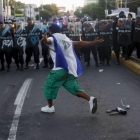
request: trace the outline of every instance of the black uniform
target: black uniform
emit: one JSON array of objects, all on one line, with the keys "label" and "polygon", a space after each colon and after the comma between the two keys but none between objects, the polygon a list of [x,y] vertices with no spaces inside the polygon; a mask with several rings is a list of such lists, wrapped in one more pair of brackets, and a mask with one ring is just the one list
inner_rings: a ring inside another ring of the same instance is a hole
[{"label": "black uniform", "polygon": [[23,70],[24,59],[23,56],[24,52],[24,48],[27,44],[27,40],[26,42],[27,37],[27,33],[25,28],[24,25],[19,25],[21,26],[17,28],[14,34],[14,54],[15,62],[17,66],[17,71],[20,67],[19,66],[19,62],[21,65],[21,70]]},{"label": "black uniform", "polygon": [[5,27],[3,30],[1,26],[0,33],[0,58],[2,67],[1,71],[2,70],[6,69],[4,68],[4,64],[5,60],[4,57],[5,56],[7,64],[7,71],[9,71],[11,62],[12,55],[13,45],[13,30],[9,25],[5,25]]},{"label": "black uniform", "polygon": [[37,26],[37,25],[34,24],[32,25],[29,26],[29,24],[26,28],[28,36],[27,39],[26,54],[27,54],[26,59],[26,68],[28,68],[28,64],[31,58],[32,54],[34,55],[34,61],[37,65],[37,70],[39,67],[39,49],[38,44],[39,46],[39,41],[41,38],[41,32]]},{"label": "black uniform", "polygon": [[124,54],[125,60],[128,60],[129,54],[129,46],[131,43],[131,31],[129,23],[128,26],[125,24],[123,23],[126,21],[120,21],[122,20],[118,21],[123,25],[121,26],[117,26],[119,27],[118,34],[118,43],[121,47],[122,45],[123,56]]},{"label": "black uniform", "polygon": [[137,52],[137,56],[140,60],[140,22],[137,21],[134,26],[134,32],[133,37],[134,45],[136,46]]},{"label": "black uniform", "polygon": [[[98,65],[97,50],[97,46],[88,46],[84,48],[85,52],[86,62],[87,60],[87,66],[91,65],[90,64],[90,50],[91,50],[94,57],[95,62],[97,67]],[[99,35],[92,30],[94,29],[90,29],[89,31],[86,30],[83,35],[83,40],[86,41],[93,41],[93,40],[96,38],[94,37]]]},{"label": "black uniform", "polygon": [[107,65],[111,65],[109,64],[111,52],[111,47],[113,43],[112,37],[113,39],[113,22],[111,21],[105,20],[107,21],[100,21],[103,22],[102,25],[102,26],[99,30],[100,38],[103,38],[104,40],[104,42],[99,45],[101,48],[101,59],[104,66],[104,64],[106,59]]},{"label": "black uniform", "polygon": [[117,63],[115,64],[119,65],[120,64],[119,57],[120,51],[120,47],[118,43],[118,26],[117,25],[118,19],[115,19],[114,23],[113,24],[113,49],[115,53],[117,59]]}]

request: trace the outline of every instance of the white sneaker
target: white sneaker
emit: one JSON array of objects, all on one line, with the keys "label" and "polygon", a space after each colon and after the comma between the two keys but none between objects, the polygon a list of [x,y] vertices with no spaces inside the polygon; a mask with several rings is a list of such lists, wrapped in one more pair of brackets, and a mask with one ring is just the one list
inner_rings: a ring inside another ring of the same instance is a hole
[{"label": "white sneaker", "polygon": [[94,97],[90,97],[89,105],[90,107],[90,111],[93,115],[97,110],[97,99]]},{"label": "white sneaker", "polygon": [[54,106],[51,107],[51,109],[48,105],[46,106],[41,108],[41,111],[47,113],[54,113],[55,111]]}]

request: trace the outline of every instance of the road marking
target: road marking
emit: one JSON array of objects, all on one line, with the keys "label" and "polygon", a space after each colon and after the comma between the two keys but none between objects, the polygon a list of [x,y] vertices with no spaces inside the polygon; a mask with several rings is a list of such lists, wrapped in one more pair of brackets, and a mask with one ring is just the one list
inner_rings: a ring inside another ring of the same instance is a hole
[{"label": "road marking", "polygon": [[18,126],[19,118],[21,114],[22,109],[26,95],[32,81],[32,79],[28,78],[30,79],[26,79],[23,85],[18,93],[17,97],[14,103],[14,105],[17,105],[17,108],[16,108],[12,124],[10,130],[8,140],[16,140],[16,135]]}]

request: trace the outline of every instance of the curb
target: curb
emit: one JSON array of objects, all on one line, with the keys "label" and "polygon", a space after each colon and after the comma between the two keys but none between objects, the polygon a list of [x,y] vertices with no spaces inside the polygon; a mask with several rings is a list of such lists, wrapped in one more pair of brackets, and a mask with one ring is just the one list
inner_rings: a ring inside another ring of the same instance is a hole
[{"label": "curb", "polygon": [[[140,75],[140,65],[139,65],[136,63],[130,60],[125,60],[125,59],[120,57],[120,61],[121,63],[129,68],[135,72],[139,75]],[[113,50],[112,52],[112,58],[116,59],[116,56]]]}]

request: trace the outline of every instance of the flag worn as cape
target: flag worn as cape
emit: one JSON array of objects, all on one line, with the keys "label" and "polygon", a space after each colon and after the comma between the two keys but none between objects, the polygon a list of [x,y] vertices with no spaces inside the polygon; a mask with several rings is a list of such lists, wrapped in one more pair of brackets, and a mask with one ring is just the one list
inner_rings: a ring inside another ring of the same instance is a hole
[{"label": "flag worn as cape", "polygon": [[82,66],[80,61],[76,55],[75,51],[74,50],[74,46],[71,40],[65,35],[58,33],[56,33],[50,36],[53,38],[54,42],[54,46],[56,53],[56,61],[55,68],[60,67],[65,69],[67,73],[74,75],[76,77],[78,77],[82,75],[83,71]]}]

